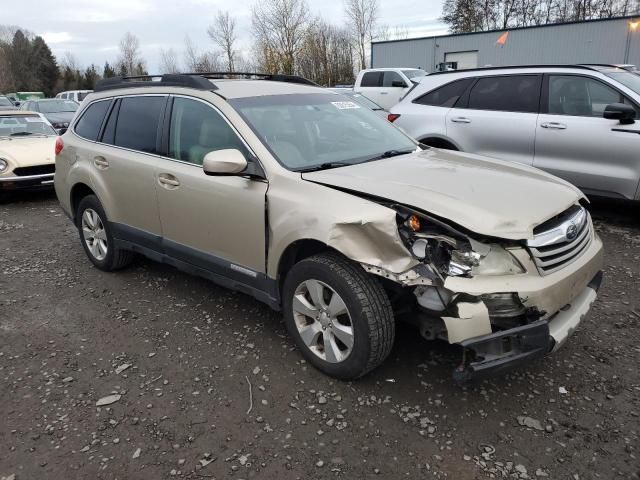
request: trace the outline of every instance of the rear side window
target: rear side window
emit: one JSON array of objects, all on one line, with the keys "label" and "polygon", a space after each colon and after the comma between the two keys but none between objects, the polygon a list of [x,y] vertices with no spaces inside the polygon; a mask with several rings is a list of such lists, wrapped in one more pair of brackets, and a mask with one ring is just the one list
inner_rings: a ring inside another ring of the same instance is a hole
[{"label": "rear side window", "polygon": [[469,97],[468,108],[472,109],[519,112],[538,112],[540,89],[540,76],[534,75],[513,75],[515,76],[481,77],[472,88]]},{"label": "rear side window", "polygon": [[75,133],[84,138],[93,141],[97,140],[99,131],[110,104],[109,100],[92,103],[85,111],[75,126]]},{"label": "rear side window", "polygon": [[383,72],[366,72],[363,76],[361,83],[361,87],[378,87],[382,85]]},{"label": "rear side window", "polygon": [[432,106],[449,107],[453,107],[458,100],[465,92],[474,79],[472,78],[464,78],[444,85],[416,99],[413,103]]},{"label": "rear side window", "polygon": [[154,154],[158,154],[157,147],[158,129],[161,116],[165,102],[165,97],[145,96],[138,97],[126,97],[121,99],[117,122],[115,128],[115,137],[114,144],[117,146]]}]

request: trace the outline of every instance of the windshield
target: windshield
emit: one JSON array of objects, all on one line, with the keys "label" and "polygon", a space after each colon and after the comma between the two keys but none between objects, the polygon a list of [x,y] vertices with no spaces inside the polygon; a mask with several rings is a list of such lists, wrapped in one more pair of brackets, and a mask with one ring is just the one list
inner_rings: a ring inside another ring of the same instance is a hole
[{"label": "windshield", "polygon": [[370,110],[359,105],[346,96],[324,93],[275,95],[234,99],[229,101],[259,136],[281,163],[290,170],[305,170],[331,164],[335,166],[358,163],[374,159],[390,152],[410,152],[416,149],[416,143],[396,128]]},{"label": "windshield", "polygon": [[46,101],[37,102],[41,113],[48,113],[71,112],[75,112],[79,106],[76,102],[65,100],[52,100]]},{"label": "windshield", "polygon": [[9,137],[16,137],[36,135],[42,135],[53,136],[57,135],[55,131],[47,122],[37,115],[16,115],[14,116],[0,116],[0,137],[4,138]]},{"label": "windshield", "polygon": [[411,69],[409,70],[402,70],[403,74],[408,77],[406,78],[412,79],[414,78],[426,76],[427,74],[424,70],[418,69]]},{"label": "windshield", "polygon": [[13,106],[13,103],[6,97],[0,97],[0,106]]},{"label": "windshield", "polygon": [[602,71],[606,75],[622,84],[628,88],[639,94],[640,94],[640,75],[627,71],[622,71],[619,70],[615,71]]}]

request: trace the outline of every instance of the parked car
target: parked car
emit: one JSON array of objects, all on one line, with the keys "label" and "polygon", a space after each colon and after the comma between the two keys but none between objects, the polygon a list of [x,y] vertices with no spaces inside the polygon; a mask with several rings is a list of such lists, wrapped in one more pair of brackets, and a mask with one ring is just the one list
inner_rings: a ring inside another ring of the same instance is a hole
[{"label": "parked car", "polygon": [[382,107],[371,100],[367,97],[359,93],[355,93],[352,89],[346,88],[329,88],[332,92],[338,93],[347,97],[361,106],[369,109],[373,111],[378,115],[387,120],[387,111]]},{"label": "parked car", "polygon": [[0,194],[17,189],[52,187],[54,174],[55,164],[54,150],[56,133],[43,116],[36,112],[0,109]]},{"label": "parked car", "polygon": [[389,118],[410,135],[427,145],[490,156],[537,167],[573,183],[587,194],[640,200],[639,125],[633,124],[640,111],[640,76],[614,66],[576,65],[570,66],[515,67],[482,69],[433,74],[427,77],[398,104],[391,109]]},{"label": "parked car", "polygon": [[561,179],[524,165],[457,152],[426,149],[373,112],[295,77],[276,75],[252,76],[259,79],[216,80],[213,73],[144,78],[103,80],[86,100],[69,130],[57,139],[55,186],[60,205],[78,228],[80,241],[91,263],[106,272],[126,267],[136,252],[248,294],[283,312],[287,328],[304,357],[323,372],[339,378],[358,378],[379,365],[391,351],[397,318],[414,322],[426,339],[439,338],[464,347],[455,376],[461,380],[529,362],[558,348],[578,326],[594,301],[602,276],[602,244],[594,230],[580,191]]},{"label": "parked car", "polygon": [[58,93],[55,98],[57,99],[70,100],[77,102],[78,104],[82,102],[86,96],[94,90],[73,90],[71,91],[66,91]]},{"label": "parked car", "polygon": [[17,110],[17,107],[14,106],[14,102],[10,100],[7,96],[1,95],[0,96],[0,110],[6,111],[9,110]]},{"label": "parked car", "polygon": [[362,94],[369,98],[377,104],[388,110],[400,100],[410,89],[417,80],[427,75],[424,70],[412,68],[378,68],[362,70],[357,76],[354,87],[354,92]]},{"label": "parked car", "polygon": [[79,106],[77,102],[71,100],[49,99],[31,100],[25,102],[21,105],[21,109],[26,110],[35,111],[43,114],[46,119],[50,122],[56,131],[60,134],[64,133],[68,127]]}]

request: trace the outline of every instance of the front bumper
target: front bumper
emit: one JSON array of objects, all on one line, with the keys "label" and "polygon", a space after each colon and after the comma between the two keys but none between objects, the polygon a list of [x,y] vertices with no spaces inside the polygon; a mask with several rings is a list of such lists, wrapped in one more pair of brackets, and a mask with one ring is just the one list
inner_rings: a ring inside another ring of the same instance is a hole
[{"label": "front bumper", "polygon": [[560,309],[556,314],[545,320],[540,320],[530,324],[465,340],[459,343],[463,348],[463,357],[461,365],[453,371],[454,380],[459,383],[492,375],[541,358],[550,352],[558,349],[576,329],[589,310],[595,300],[602,281],[603,271],[599,271],[584,289],[571,302]]},{"label": "front bumper", "polygon": [[30,189],[49,188],[53,186],[54,180],[54,173],[48,173],[46,174],[23,176],[0,177],[0,191],[10,191],[26,189]]}]

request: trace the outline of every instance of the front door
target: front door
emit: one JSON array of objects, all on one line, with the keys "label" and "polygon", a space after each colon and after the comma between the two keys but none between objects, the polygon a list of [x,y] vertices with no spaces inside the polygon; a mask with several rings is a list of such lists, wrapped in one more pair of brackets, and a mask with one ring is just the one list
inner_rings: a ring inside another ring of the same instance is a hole
[{"label": "front door", "polygon": [[218,110],[210,104],[197,99],[177,96],[172,98],[172,103],[168,135],[168,159],[161,160],[155,173],[156,185],[165,252],[175,258],[258,289],[265,270],[265,197],[268,185],[266,181],[250,179],[242,176],[209,176],[204,173],[202,166],[204,156],[211,151],[227,149],[238,149],[249,159],[249,149]]},{"label": "front door", "polygon": [[543,108],[538,120],[536,135],[534,165],[566,180],[581,188],[585,193],[634,199],[640,177],[640,162],[637,157],[640,147],[640,123],[620,125],[618,121],[602,118],[606,106],[613,103],[631,103],[623,94],[598,79],[581,75],[558,75],[548,75],[545,80]]}]

